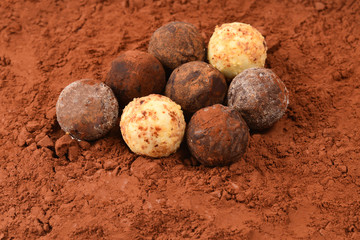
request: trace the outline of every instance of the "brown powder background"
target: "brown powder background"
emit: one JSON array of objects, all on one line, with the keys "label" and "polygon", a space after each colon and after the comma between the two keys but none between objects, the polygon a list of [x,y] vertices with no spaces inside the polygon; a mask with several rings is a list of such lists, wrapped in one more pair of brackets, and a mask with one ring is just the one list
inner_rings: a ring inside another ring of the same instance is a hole
[{"label": "brown powder background", "polygon": [[[173,0],[128,0],[124,1],[106,0],[53,1],[41,0],[1,0],[0,8],[0,239],[271,239],[360,239],[360,146],[360,69],[359,65],[360,47],[360,2],[343,0],[318,2],[304,1]],[[104,81],[112,60],[125,50],[146,50],[152,33],[160,26],[174,20],[192,23],[200,30],[207,42],[217,24],[236,21],[248,23],[259,29],[265,37],[269,48],[267,64],[285,83],[290,93],[290,105],[284,117],[272,128],[264,133],[251,135],[248,152],[241,161],[228,167],[208,168],[195,164],[184,147],[171,157],[155,160],[136,156],[129,151],[120,136],[119,128],[114,129],[106,138],[94,142],[78,144],[64,137],[56,121],[55,104],[60,92],[68,84],[78,79],[89,78]],[[58,152],[65,156],[57,157],[54,144]]]}]

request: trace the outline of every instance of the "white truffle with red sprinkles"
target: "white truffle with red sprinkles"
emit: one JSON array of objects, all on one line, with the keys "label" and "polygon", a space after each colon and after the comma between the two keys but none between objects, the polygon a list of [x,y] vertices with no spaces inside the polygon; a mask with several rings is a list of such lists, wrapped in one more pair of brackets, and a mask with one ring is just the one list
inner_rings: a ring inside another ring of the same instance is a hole
[{"label": "white truffle with red sprinkles", "polygon": [[156,158],[169,156],[171,154],[177,151],[183,139],[186,125],[183,113],[180,106],[167,97],[156,94],[152,94],[140,98],[136,98],[125,107],[121,116],[120,125],[122,135],[124,140],[130,149],[132,151],[137,154]]},{"label": "white truffle with red sprinkles", "polygon": [[234,22],[232,23],[226,23],[221,25],[220,27],[216,26],[215,30],[209,41],[208,50],[208,59],[209,63],[225,75],[228,81],[229,81],[244,70],[249,68],[260,67],[264,67],[265,62],[267,55],[267,46],[264,38],[260,32],[249,24]]}]

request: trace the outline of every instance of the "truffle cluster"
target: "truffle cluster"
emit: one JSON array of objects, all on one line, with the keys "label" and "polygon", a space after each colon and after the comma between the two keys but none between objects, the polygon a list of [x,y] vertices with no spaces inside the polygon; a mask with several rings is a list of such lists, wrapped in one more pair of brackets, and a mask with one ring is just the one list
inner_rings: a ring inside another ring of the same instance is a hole
[{"label": "truffle cluster", "polygon": [[[289,100],[289,94],[283,82],[269,69],[264,68],[267,52],[267,45],[261,33],[251,26],[243,23],[227,23],[216,28],[210,39],[206,54],[204,40],[194,25],[182,22],[171,22],[154,31],[149,43],[148,52],[136,51],[125,51],[113,61],[104,83],[91,80],[81,80],[68,85],[60,95],[56,106],[58,122],[63,130],[78,140],[94,140],[104,136],[117,123],[119,108],[123,110],[119,124],[123,139],[132,152],[155,158],[168,156],[177,151],[185,136],[190,153],[201,163],[206,166],[223,166],[239,161],[246,151],[248,145],[250,129],[260,131],[270,127],[282,117],[286,110]],[[166,71],[172,71],[170,78],[166,79]],[[188,126],[186,127],[184,112],[188,119]],[[208,62],[204,62],[207,54]]]}]

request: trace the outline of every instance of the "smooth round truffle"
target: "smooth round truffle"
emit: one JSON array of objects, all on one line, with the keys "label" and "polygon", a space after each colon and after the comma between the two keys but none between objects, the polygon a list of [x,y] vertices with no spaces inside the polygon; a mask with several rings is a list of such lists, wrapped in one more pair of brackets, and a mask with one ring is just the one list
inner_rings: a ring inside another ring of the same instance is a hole
[{"label": "smooth round truffle", "polygon": [[111,89],[102,82],[88,79],[83,79],[74,82],[65,87],[62,92],[61,92],[56,105],[57,120],[62,130],[79,140],[95,140],[101,138],[111,130],[116,124],[118,116],[118,103]]},{"label": "smooth round truffle", "polygon": [[154,32],[150,40],[148,49],[149,53],[153,55],[166,67],[172,70],[181,65],[187,62],[199,60],[202,61],[205,56],[205,52],[204,41],[201,35],[198,31],[194,25],[188,23],[182,22],[171,22],[161,27]]},{"label": "smooth round truffle", "polygon": [[177,103],[180,104],[183,110],[192,113],[204,107],[213,105],[218,103],[222,103],[227,92],[227,84],[224,76],[217,70],[207,63],[199,61],[194,61],[182,65],[173,71],[167,83],[165,90],[165,95],[167,96]]},{"label": "smooth round truffle", "polygon": [[267,48],[266,42],[260,32],[250,25],[237,22],[232,23],[227,23],[215,28],[215,30],[209,41],[208,50],[208,59],[209,63],[223,73],[229,81],[244,70],[249,68],[260,67],[264,67],[265,61],[267,56],[266,52]]},{"label": "smooth round truffle", "polygon": [[121,132],[124,140],[128,146],[134,153],[151,157],[165,157],[175,152],[179,147],[182,141],[184,135],[186,123],[185,122],[183,113],[180,106],[167,97],[156,94],[151,94],[151,95],[135,99],[127,105],[123,111],[120,122]]},{"label": "smooth round truffle", "polygon": [[112,62],[110,70],[107,75],[105,83],[112,88],[121,106],[124,106],[137,97],[140,97],[148,95],[152,93],[161,93],[165,86],[166,82],[164,69],[160,62],[152,55],[148,53],[135,50],[136,51],[126,51],[118,57]]},{"label": "smooth round truffle", "polygon": [[289,94],[284,83],[281,80],[271,69],[259,68],[252,68],[244,71],[234,78],[230,85],[228,93],[228,106],[229,106],[239,111],[250,128],[254,130],[263,130],[270,127],[282,117],[286,110],[289,102]]},{"label": "smooth round truffle", "polygon": [[192,155],[202,164],[208,166],[220,166],[229,165],[240,160],[243,155],[246,151],[248,145],[249,135],[249,129],[242,117],[237,111],[228,107],[218,104],[201,109],[194,114],[189,122],[186,134],[186,138],[189,149]]}]

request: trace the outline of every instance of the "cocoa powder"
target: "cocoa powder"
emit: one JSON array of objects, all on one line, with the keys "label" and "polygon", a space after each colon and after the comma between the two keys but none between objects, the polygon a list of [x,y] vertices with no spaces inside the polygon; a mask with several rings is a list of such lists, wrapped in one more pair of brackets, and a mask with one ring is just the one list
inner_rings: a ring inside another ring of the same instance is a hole
[{"label": "cocoa powder", "polygon": [[[261,239],[360,239],[359,211],[360,171],[359,162],[360,120],[360,68],[357,62],[360,54],[359,42],[360,2],[343,0],[331,1],[228,1],[200,0],[167,1],[163,0],[79,1],[19,1],[1,0],[0,6],[0,239]],[[78,157],[69,160],[69,152],[62,157],[55,155],[55,144],[64,134],[56,121],[55,105],[62,88],[79,79],[88,78],[104,81],[112,61],[126,50],[147,51],[151,36],[155,30],[172,21],[182,21],[195,25],[207,43],[216,25],[238,21],[250,24],[260,31],[265,37],[268,48],[266,67],[270,68],[285,82],[291,100],[285,115],[267,132],[251,134],[247,152],[241,160],[227,167],[208,168],[198,164],[183,145],[177,153],[163,159],[152,159],[136,156],[129,151],[122,139],[118,125],[104,138],[92,142],[73,146],[70,155]]]}]

